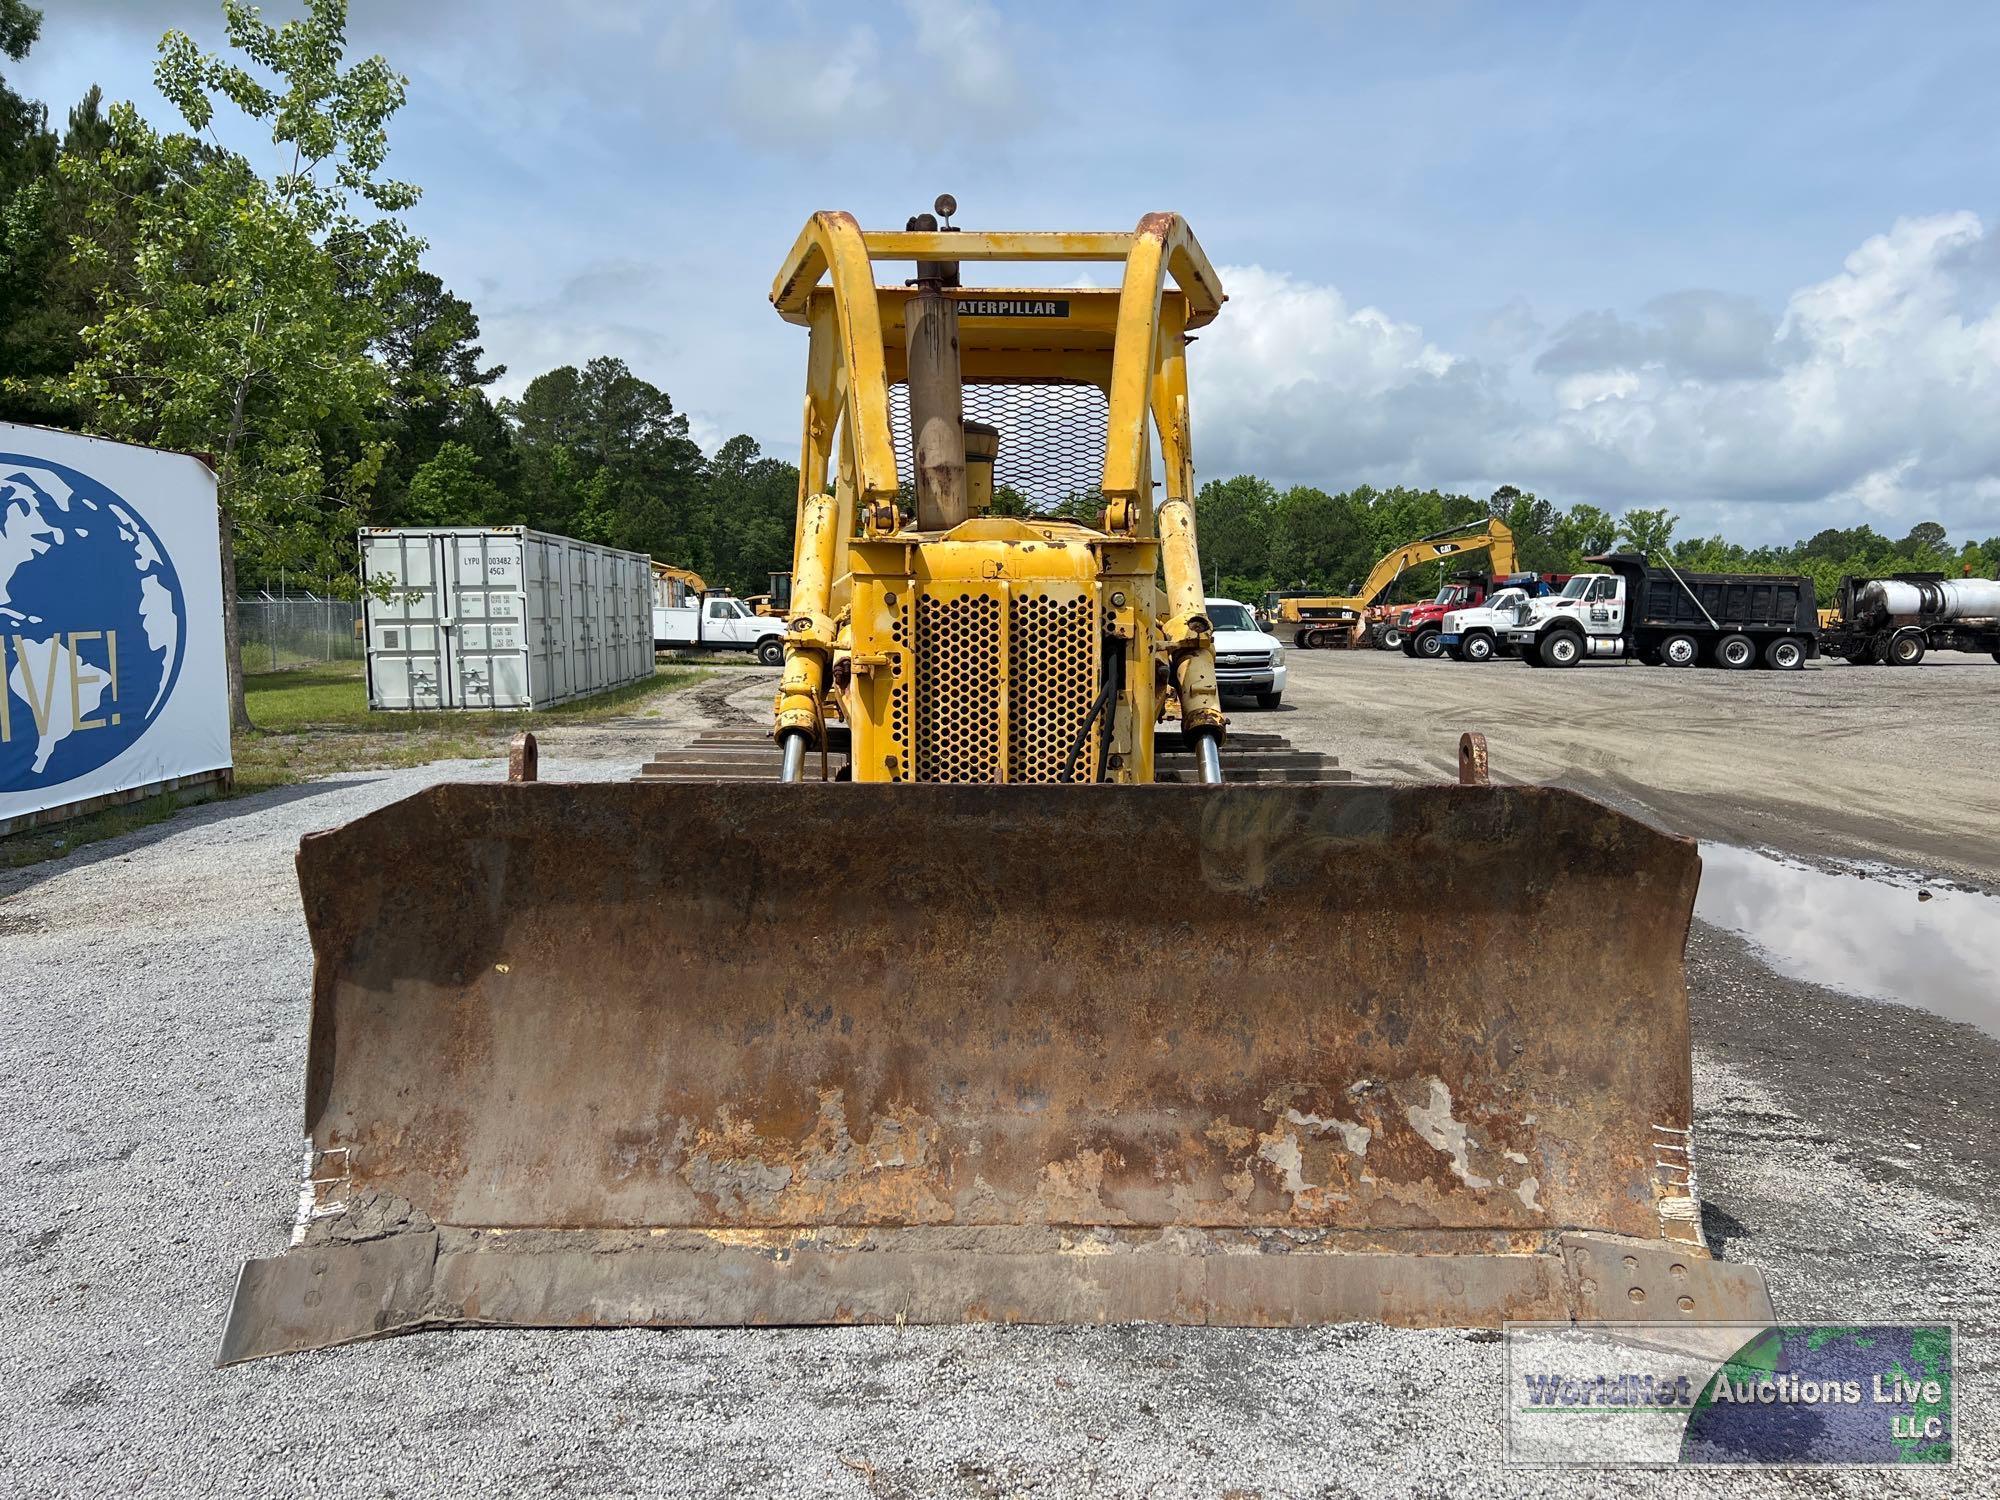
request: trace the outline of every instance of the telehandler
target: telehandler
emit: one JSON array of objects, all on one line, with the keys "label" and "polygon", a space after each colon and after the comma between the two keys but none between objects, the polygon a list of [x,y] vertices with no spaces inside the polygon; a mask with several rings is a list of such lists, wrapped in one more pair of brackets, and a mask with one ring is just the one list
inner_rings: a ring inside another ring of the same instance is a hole
[{"label": "telehandler", "polygon": [[[1696,847],[1566,789],[1486,785],[1480,757],[1454,786],[1229,781],[1196,539],[1186,354],[1224,302],[1217,276],[1183,220],[1157,212],[1126,233],[960,233],[926,215],[890,232],[826,211],[810,218],[772,288],[778,314],[808,331],[795,565],[767,779],[541,783],[524,754],[508,783],[445,783],[301,843],[298,869],[315,958],[300,1206],[290,1250],[244,1266],[220,1352],[223,1363],[426,1327],[956,1322],[1493,1325],[1508,1319],[1766,1319],[1758,1273],[1710,1258],[1697,1202],[1683,949],[1698,873]],[[991,262],[1108,263],[1113,286],[967,288],[959,269]],[[982,513],[1003,484],[1025,514]],[[1194,774],[1161,783],[1168,747]]]}]

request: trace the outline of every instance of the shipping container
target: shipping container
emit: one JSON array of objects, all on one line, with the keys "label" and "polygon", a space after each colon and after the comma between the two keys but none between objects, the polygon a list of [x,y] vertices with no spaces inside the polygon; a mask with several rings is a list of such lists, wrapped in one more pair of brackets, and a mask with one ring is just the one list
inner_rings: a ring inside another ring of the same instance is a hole
[{"label": "shipping container", "polygon": [[377,709],[539,709],[646,678],[654,671],[651,560],[646,556],[519,527],[492,528],[367,528],[359,536],[365,600],[369,705]]}]

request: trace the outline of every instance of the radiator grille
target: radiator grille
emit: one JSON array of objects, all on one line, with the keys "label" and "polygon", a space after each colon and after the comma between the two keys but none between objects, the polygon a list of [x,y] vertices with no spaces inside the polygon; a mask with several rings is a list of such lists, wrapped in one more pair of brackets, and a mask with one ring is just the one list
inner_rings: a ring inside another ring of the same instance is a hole
[{"label": "radiator grille", "polygon": [[[992,594],[944,590],[919,594],[915,608],[914,779],[926,783],[1059,782],[1069,745],[1088,716],[1097,692],[1096,605],[1088,590],[1025,592],[1008,603]],[[1091,735],[1078,755],[1073,781],[1094,781],[1098,764],[1098,737]],[[902,700],[892,695],[893,729],[905,722],[895,716]],[[1008,657],[1003,683],[1001,653],[1003,631]]]},{"label": "radiator grille", "polygon": [[912,671],[905,667],[911,661],[912,609],[910,591],[902,590],[894,605],[891,634],[893,646],[890,691],[890,708],[892,757],[889,778],[893,783],[911,780],[911,727],[914,717]]},{"label": "radiator grille", "polygon": [[1039,592],[1015,597],[1010,622],[1009,781],[1018,782],[1094,781],[1099,736],[1088,735],[1069,777],[1062,775],[1070,745],[1090,712],[1096,694],[1095,627],[1093,600],[1080,593],[1066,599]]},{"label": "radiator grille", "polygon": [[927,782],[973,783],[1001,781],[1000,601],[995,596],[965,593],[920,595],[916,611],[917,695],[916,750],[917,780]]}]

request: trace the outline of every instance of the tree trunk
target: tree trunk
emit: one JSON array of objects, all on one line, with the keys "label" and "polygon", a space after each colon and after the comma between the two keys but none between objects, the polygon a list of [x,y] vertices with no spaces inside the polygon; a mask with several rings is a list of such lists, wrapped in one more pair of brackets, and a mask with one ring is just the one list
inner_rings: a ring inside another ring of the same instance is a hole
[{"label": "tree trunk", "polygon": [[253,731],[256,727],[248,715],[240,635],[236,609],[236,568],[233,532],[233,508],[226,502],[219,507],[219,538],[225,657],[232,731]]}]

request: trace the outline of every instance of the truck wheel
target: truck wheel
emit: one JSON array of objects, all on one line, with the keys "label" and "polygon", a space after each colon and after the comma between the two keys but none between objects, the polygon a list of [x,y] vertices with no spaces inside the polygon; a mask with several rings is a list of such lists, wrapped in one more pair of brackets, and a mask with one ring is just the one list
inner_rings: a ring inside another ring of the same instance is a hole
[{"label": "truck wheel", "polygon": [[1749,637],[1739,634],[1730,634],[1718,641],[1714,649],[1717,664],[1726,669],[1742,669],[1753,665],[1758,657],[1755,644]]},{"label": "truck wheel", "polygon": [[768,666],[777,666],[783,664],[785,657],[784,643],[781,637],[773,636],[766,636],[756,645],[756,658],[762,664]]},{"label": "truck wheel", "polygon": [[1465,638],[1461,645],[1459,653],[1461,659],[1479,664],[1491,659],[1494,654],[1494,645],[1491,637],[1482,633],[1476,633]]},{"label": "truck wheel", "polygon": [[1443,654],[1441,634],[1437,629],[1420,631],[1414,638],[1412,654],[1419,658],[1436,660]]},{"label": "truck wheel", "polygon": [[1583,656],[1583,638],[1573,630],[1563,629],[1557,631],[1539,645],[1538,649],[1544,664],[1551,667],[1564,668],[1574,666]]},{"label": "truck wheel", "polygon": [[1400,629],[1393,626],[1387,626],[1382,629],[1379,638],[1379,648],[1386,650],[1395,650],[1401,647],[1403,639]]},{"label": "truck wheel", "polygon": [[1773,669],[1786,670],[1802,669],[1805,659],[1804,644],[1794,637],[1778,637],[1768,643],[1764,651],[1765,664]]},{"label": "truck wheel", "polygon": [[1266,711],[1279,709],[1282,701],[1282,691],[1256,693],[1256,700],[1259,708]]},{"label": "truck wheel", "polygon": [[1699,661],[1700,651],[1699,644],[1693,636],[1686,634],[1676,634],[1663,641],[1658,649],[1661,660],[1667,667],[1680,668],[1691,667]]},{"label": "truck wheel", "polygon": [[1926,649],[1924,638],[1919,632],[1911,631],[1894,636],[1888,644],[1885,660],[1889,664],[1899,666],[1913,666],[1922,663]]}]

